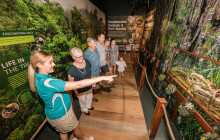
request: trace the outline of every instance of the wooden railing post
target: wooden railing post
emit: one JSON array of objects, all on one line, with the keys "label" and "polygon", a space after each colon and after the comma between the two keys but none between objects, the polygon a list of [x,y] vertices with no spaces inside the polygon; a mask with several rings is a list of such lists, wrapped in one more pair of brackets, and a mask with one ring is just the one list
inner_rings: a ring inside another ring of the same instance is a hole
[{"label": "wooden railing post", "polygon": [[146,56],[145,54],[144,59],[143,65],[145,66],[146,65],[146,61],[147,55]]},{"label": "wooden railing post", "polygon": [[145,66],[143,66],[142,69],[141,77],[139,85],[139,92],[142,92],[145,79],[146,73],[146,71],[147,67]]},{"label": "wooden railing post", "polygon": [[135,48],[134,46],[133,53],[133,59],[136,57],[136,53]]},{"label": "wooden railing post", "polygon": [[139,60],[141,54],[140,49],[139,49],[137,57],[138,57]]},{"label": "wooden railing post", "polygon": [[159,63],[159,59],[157,59],[156,62],[153,76],[152,82],[152,86],[154,86],[154,85],[156,74],[157,73],[156,70],[158,67]]},{"label": "wooden railing post", "polygon": [[149,132],[150,138],[155,138],[158,129],[163,116],[164,112],[162,105],[164,105],[166,107],[167,102],[166,101],[164,98],[158,98],[154,112],[150,126],[150,128]]},{"label": "wooden railing post", "polygon": [[126,43],[125,45],[124,54],[126,54]]},{"label": "wooden railing post", "polygon": [[135,61],[136,59],[135,64],[135,71],[134,71],[136,75],[138,67],[138,62],[139,60],[137,59],[140,59],[136,57]]},{"label": "wooden railing post", "polygon": [[131,52],[130,55],[132,61],[133,59],[133,45],[131,45]]}]

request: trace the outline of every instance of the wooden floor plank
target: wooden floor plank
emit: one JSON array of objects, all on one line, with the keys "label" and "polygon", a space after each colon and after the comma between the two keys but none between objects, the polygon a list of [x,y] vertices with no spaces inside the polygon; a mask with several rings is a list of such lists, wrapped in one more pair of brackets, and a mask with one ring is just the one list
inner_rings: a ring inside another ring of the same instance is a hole
[{"label": "wooden floor plank", "polygon": [[93,128],[81,127],[81,129],[83,133],[88,135],[91,136],[95,137],[95,140],[149,140],[149,137],[147,136],[138,136],[126,134],[114,131],[108,131],[104,129],[97,129]]},{"label": "wooden floor plank", "polygon": [[129,123],[133,124],[133,123],[137,124],[141,124],[141,125],[145,124],[145,121],[142,116],[132,115],[121,113],[111,112],[105,111],[93,110],[95,111],[90,111],[91,114],[92,115],[88,116],[84,114],[83,115],[82,113],[83,117],[91,118],[95,118],[105,120],[117,121],[122,122]]},{"label": "wooden floor plank", "polygon": [[149,140],[148,134],[141,104],[135,78],[133,71],[129,53],[125,54],[127,55],[121,54],[126,62],[128,68],[124,71],[125,77],[118,77],[114,78],[113,85],[106,85],[106,82],[103,82],[104,88],[102,89],[100,94],[93,95],[100,101],[96,102],[93,102],[92,105],[96,110],[90,111],[91,115],[89,116],[82,114],[80,119],[80,123],[81,129],[85,135],[91,135],[95,137],[95,140]]},{"label": "wooden floor plank", "polygon": [[117,121],[105,120],[93,118],[83,117],[80,122],[81,127],[93,128],[98,129],[109,131],[118,132],[125,134],[127,134],[137,136],[142,136],[147,135],[147,132],[145,130],[146,126],[145,125],[133,124],[122,122]]}]

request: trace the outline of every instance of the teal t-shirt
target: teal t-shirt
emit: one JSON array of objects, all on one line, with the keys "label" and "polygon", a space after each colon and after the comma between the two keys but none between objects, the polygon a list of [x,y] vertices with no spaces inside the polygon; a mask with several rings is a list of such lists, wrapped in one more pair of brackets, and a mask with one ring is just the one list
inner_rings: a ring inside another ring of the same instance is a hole
[{"label": "teal t-shirt", "polygon": [[70,97],[68,93],[64,91],[65,86],[66,82],[52,77],[51,75],[47,75],[38,73],[35,72],[35,84],[37,91],[39,95],[43,101],[45,106],[45,113],[48,118],[53,120],[58,119],[62,117],[67,113],[71,106],[71,101]]}]

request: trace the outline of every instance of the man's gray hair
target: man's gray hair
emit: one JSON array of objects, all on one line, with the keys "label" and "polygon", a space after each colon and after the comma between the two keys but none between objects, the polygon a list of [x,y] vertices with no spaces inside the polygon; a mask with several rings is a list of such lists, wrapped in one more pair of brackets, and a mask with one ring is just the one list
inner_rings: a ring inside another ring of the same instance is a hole
[{"label": "man's gray hair", "polygon": [[88,45],[89,44],[94,41],[95,43],[96,41],[97,40],[91,37],[88,37],[87,40]]}]

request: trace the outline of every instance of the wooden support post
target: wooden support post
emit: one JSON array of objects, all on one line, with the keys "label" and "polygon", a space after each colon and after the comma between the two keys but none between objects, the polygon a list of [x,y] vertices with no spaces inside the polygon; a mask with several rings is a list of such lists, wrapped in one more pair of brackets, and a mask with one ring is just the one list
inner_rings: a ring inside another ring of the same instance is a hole
[{"label": "wooden support post", "polygon": [[130,57],[132,61],[133,59],[133,45],[131,45],[131,50]]},{"label": "wooden support post", "polygon": [[144,59],[143,65],[145,66],[146,62],[146,60],[147,54],[146,56],[145,54]]},{"label": "wooden support post", "polygon": [[150,138],[155,138],[158,129],[164,113],[162,105],[166,106],[167,103],[165,99],[163,98],[158,98],[154,112],[150,126],[149,135],[150,133]]},{"label": "wooden support post", "polygon": [[136,53],[135,48],[134,46],[133,53],[133,59],[136,57]]},{"label": "wooden support post", "polygon": [[142,92],[145,79],[146,73],[146,71],[147,67],[145,66],[143,66],[141,76],[139,87],[139,92]]},{"label": "wooden support post", "polygon": [[157,73],[156,70],[158,67],[159,63],[159,59],[157,59],[156,62],[155,66],[154,71],[152,82],[152,87],[154,85],[156,74]]},{"label": "wooden support post", "polygon": [[125,50],[124,54],[126,54],[126,43],[125,46]]},{"label": "wooden support post", "polygon": [[140,55],[141,55],[140,49],[139,49],[138,53],[137,57],[138,55],[138,59],[140,59]]},{"label": "wooden support post", "polygon": [[135,53],[134,49],[135,51],[134,47],[133,50],[131,51],[133,51],[132,55],[133,61],[135,57]]},{"label": "wooden support post", "polygon": [[137,73],[138,65],[138,59],[140,59],[136,57],[135,66],[135,72],[134,70],[135,74]]}]

